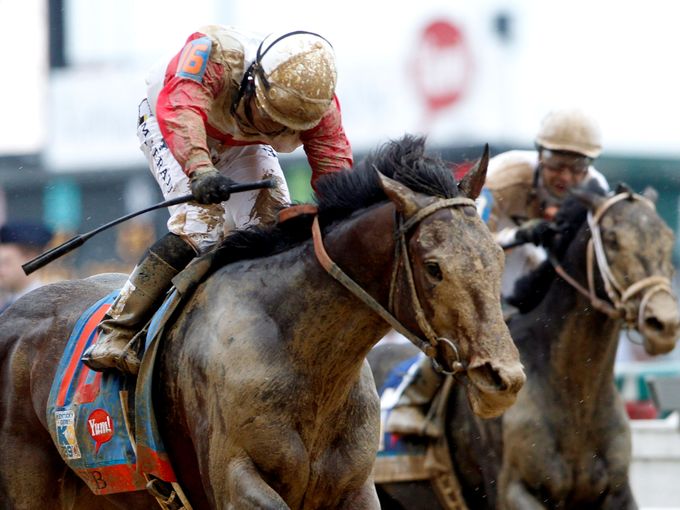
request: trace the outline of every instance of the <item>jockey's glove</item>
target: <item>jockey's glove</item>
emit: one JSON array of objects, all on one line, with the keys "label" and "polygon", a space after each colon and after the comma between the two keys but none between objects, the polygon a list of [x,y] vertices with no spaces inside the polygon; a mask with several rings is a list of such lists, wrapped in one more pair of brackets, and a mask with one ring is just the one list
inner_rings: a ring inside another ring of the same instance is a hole
[{"label": "jockey's glove", "polygon": [[515,240],[519,242],[530,243],[539,246],[548,246],[557,232],[554,223],[541,219],[533,219],[522,224],[516,231],[515,236]]},{"label": "jockey's glove", "polygon": [[230,197],[230,187],[234,185],[235,181],[221,174],[214,167],[206,167],[195,170],[190,177],[190,185],[192,194],[196,201],[202,204],[212,204],[227,201]]}]

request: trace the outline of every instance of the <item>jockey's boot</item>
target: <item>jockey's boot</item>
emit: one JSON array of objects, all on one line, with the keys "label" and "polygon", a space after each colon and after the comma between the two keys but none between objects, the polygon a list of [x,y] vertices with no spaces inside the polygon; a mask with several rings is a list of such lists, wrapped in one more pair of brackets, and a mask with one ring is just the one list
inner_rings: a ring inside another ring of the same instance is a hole
[{"label": "jockey's boot", "polygon": [[135,375],[138,371],[140,362],[133,344],[133,339],[149,320],[160,302],[171,286],[171,281],[196,255],[195,249],[175,234],[168,233],[152,246],[135,268],[107,313],[99,325],[99,337],[95,344],[87,349],[81,359],[86,366],[97,371],[116,369],[122,372]]},{"label": "jockey's boot", "polygon": [[[389,414],[385,426],[386,432],[402,435],[411,435],[439,437],[443,433],[437,416],[433,416],[434,407],[431,406],[435,396],[444,378],[435,371],[429,358],[422,355],[419,360],[411,367],[405,377],[403,389],[394,407]],[[427,409],[433,409],[430,413],[426,415]]]}]

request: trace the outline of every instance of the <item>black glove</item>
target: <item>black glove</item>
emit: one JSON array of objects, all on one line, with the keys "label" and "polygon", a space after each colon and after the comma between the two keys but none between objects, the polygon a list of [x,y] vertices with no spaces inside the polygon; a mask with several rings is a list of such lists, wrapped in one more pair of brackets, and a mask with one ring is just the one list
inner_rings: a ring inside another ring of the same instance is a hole
[{"label": "black glove", "polygon": [[520,242],[531,243],[538,246],[547,246],[552,240],[557,232],[556,231],[554,224],[546,220],[538,219],[534,219],[523,223],[517,230],[515,234],[515,240]]},{"label": "black glove", "polygon": [[202,204],[212,204],[227,201],[230,197],[230,188],[235,182],[219,173],[216,169],[212,168],[198,169],[192,175],[190,181],[191,191],[196,201]]}]

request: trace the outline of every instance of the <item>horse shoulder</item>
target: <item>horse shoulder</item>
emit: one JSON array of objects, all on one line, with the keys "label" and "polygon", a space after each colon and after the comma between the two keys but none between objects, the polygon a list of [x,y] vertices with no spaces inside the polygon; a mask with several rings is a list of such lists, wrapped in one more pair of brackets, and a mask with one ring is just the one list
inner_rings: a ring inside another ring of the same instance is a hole
[{"label": "horse shoulder", "polygon": [[367,430],[372,434],[375,428],[376,434],[379,427],[379,420],[376,420],[380,412],[380,401],[372,371],[367,360],[362,364],[361,374],[347,401],[350,413],[348,417],[350,424],[357,428],[357,434],[364,436]]}]

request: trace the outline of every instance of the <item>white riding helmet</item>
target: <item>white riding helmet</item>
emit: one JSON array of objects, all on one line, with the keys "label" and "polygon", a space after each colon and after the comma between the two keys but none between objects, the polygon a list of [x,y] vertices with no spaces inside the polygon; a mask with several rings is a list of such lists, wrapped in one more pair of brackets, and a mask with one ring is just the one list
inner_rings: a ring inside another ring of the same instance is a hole
[{"label": "white riding helmet", "polygon": [[255,97],[258,105],[270,118],[288,128],[299,131],[310,129],[318,124],[333,100],[337,78],[334,53],[330,44],[322,37],[314,33],[299,31],[278,36],[274,35],[267,36],[260,45],[256,59],[259,68],[254,73]]},{"label": "white riding helmet", "polygon": [[550,112],[543,119],[535,141],[537,146],[556,151],[565,151],[577,153],[593,159],[597,158],[602,152],[601,134],[598,126],[592,119],[579,110],[575,109],[565,109]]}]

